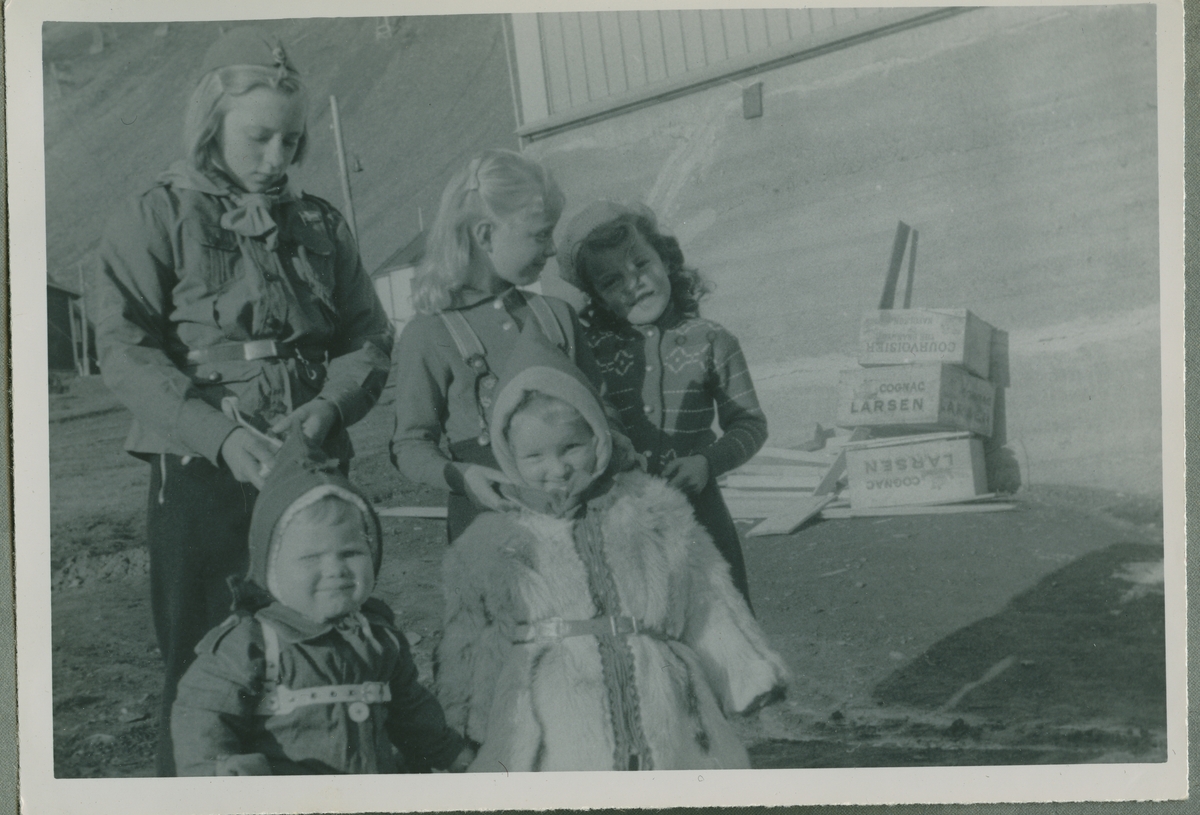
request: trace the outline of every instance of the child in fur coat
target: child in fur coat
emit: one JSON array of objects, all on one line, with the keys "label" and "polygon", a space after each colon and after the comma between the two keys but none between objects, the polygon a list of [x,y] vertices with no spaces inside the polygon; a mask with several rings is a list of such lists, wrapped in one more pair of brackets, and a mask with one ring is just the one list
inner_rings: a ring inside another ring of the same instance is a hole
[{"label": "child in fur coat", "polygon": [[450,724],[481,745],[471,771],[602,770],[748,768],[748,756],[725,716],[748,712],[781,697],[789,675],[731,582],[729,568],[695,518],[687,499],[661,479],[615,466],[607,422],[595,391],[574,366],[535,332],[524,332],[510,359],[494,400],[490,430],[496,459],[511,482],[505,491],[522,509],[480,515],[448,551],[443,568],[447,603],[444,635],[438,650],[437,692]]}]

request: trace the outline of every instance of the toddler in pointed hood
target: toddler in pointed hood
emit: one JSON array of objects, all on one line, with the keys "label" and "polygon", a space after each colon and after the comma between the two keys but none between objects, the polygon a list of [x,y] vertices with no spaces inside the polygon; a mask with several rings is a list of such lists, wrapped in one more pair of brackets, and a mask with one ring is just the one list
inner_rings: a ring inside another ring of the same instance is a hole
[{"label": "toddler in pointed hood", "polygon": [[438,701],[420,684],[409,647],[386,604],[370,596],[381,564],[381,533],[378,518],[364,494],[347,480],[336,465],[295,427],[288,436],[256,502],[249,530],[250,567],[247,576],[234,585],[238,611],[199,642],[196,659],[181,680],[171,717],[177,770],[184,775],[359,773],[385,773],[439,768],[464,769],[475,754],[458,733],[447,726]]},{"label": "toddler in pointed hood", "polygon": [[[249,567],[245,575],[231,578],[236,607],[252,612],[277,601],[317,623],[326,623],[357,610],[371,593],[381,562],[381,533],[379,521],[367,497],[343,475],[337,464],[299,432],[291,432],[277,454],[276,462],[256,501],[248,531]],[[350,573],[310,586],[312,597],[297,597],[297,557],[317,561],[319,553],[301,551],[314,548],[337,550],[340,546],[327,540],[331,535],[345,537],[338,560],[350,563]],[[321,542],[309,540],[319,528]],[[341,585],[341,591],[335,591],[333,583]]]},{"label": "toddler in pointed hood", "polygon": [[563,517],[572,516],[587,499],[604,492],[610,482],[610,474],[624,466],[615,455],[611,431],[598,393],[579,369],[534,326],[524,330],[502,372],[492,408],[490,425],[491,445],[500,469],[512,482],[501,490],[509,499],[541,514]]}]

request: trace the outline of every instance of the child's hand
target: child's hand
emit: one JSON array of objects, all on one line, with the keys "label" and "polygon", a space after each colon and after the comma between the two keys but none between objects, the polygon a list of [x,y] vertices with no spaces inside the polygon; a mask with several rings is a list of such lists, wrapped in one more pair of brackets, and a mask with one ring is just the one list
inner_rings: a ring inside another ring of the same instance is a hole
[{"label": "child's hand", "polygon": [[272,775],[270,766],[264,754],[260,753],[240,754],[218,757],[215,774],[219,776],[239,776]]},{"label": "child's hand", "polygon": [[299,427],[306,437],[315,444],[319,445],[323,443],[339,417],[338,411],[332,402],[319,397],[313,399],[274,422],[269,431],[277,435],[283,435],[294,425]]},{"label": "child's hand", "polygon": [[494,511],[500,511],[513,506],[512,502],[499,493],[498,485],[513,483],[502,471],[480,465],[468,465],[463,472],[463,480],[471,498],[484,507]]},{"label": "child's hand", "polygon": [[457,773],[461,772],[465,772],[476,756],[476,750],[468,744],[459,754],[447,769],[447,772]]},{"label": "child's hand", "polygon": [[709,472],[707,460],[703,456],[695,455],[673,460],[664,467],[662,475],[667,479],[670,485],[686,493],[693,494],[703,489],[708,482]]}]

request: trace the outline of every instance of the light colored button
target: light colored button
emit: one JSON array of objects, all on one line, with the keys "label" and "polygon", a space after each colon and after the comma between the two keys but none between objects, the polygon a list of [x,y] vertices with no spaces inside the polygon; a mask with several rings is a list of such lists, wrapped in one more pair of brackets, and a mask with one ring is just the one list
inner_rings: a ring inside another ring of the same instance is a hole
[{"label": "light colored button", "polygon": [[655,334],[655,330],[652,326],[651,328],[646,329],[646,335],[649,336],[654,336]]},{"label": "light colored button", "polygon": [[502,325],[503,330],[509,330],[514,327],[514,323],[510,321],[505,321]]},{"label": "light colored button", "polygon": [[360,701],[352,702],[348,707],[349,717],[354,721],[360,723],[366,721],[370,716],[370,709],[368,705]]},{"label": "light colored button", "polygon": [[648,372],[652,372],[653,370],[653,365],[647,364],[644,369]]},{"label": "light colored button", "polygon": [[653,407],[648,404],[643,407],[644,412],[648,414],[653,412]]},{"label": "light colored button", "polygon": [[209,381],[216,382],[221,381],[221,374],[215,371],[210,373],[207,377]]},{"label": "light colored button", "polygon": [[493,307],[498,310],[503,308],[502,298],[497,298],[493,303]]}]

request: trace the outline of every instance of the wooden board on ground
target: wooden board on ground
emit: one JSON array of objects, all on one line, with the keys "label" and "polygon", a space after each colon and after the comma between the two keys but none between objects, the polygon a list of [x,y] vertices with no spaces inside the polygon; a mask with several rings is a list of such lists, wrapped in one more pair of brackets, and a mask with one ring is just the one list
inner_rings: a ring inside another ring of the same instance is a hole
[{"label": "wooden board on ground", "polygon": [[813,496],[798,502],[790,511],[782,511],[769,516],[761,523],[755,526],[747,533],[747,537],[756,537],[772,535],[785,535],[790,534],[810,519],[822,511],[822,509],[835,498],[832,494],[818,496]]},{"label": "wooden board on ground", "polygon": [[805,490],[810,491],[816,488],[822,479],[823,473],[818,470],[811,473],[798,472],[793,474],[761,475],[753,475],[736,472],[725,475],[721,480],[722,486],[736,489],[759,490]]},{"label": "wooden board on ground", "polygon": [[855,510],[848,507],[828,508],[821,510],[821,517],[826,520],[849,519],[859,517],[880,517],[909,515],[974,513],[1004,511],[1016,508],[1016,503],[969,503],[967,504],[952,504],[913,506],[885,507]]},{"label": "wooden board on ground", "polygon": [[443,519],[447,518],[447,507],[417,507],[407,506],[405,507],[384,507],[376,508],[377,515],[384,517]]},{"label": "wooden board on ground", "polygon": [[[810,464],[820,466],[828,466],[836,454],[832,452],[825,452],[819,451],[811,452],[778,448],[763,447],[751,462],[755,462],[764,459],[775,459],[803,464]],[[828,443],[834,440],[830,439]]]}]

